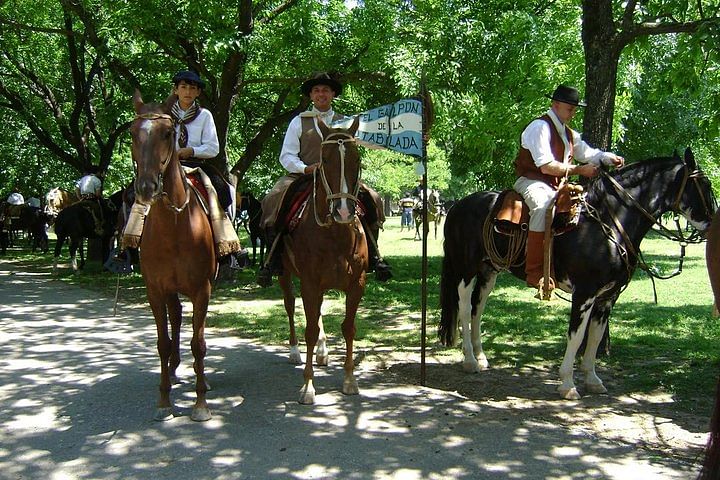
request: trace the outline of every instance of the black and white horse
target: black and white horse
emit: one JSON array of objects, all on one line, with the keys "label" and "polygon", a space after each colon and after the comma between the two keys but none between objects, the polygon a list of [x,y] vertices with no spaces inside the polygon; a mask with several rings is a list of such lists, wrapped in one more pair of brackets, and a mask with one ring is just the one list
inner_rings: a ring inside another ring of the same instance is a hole
[{"label": "black and white horse", "polygon": [[[678,156],[650,159],[595,178],[586,187],[586,202],[577,228],[554,238],[553,262],[556,286],[573,295],[565,355],[559,372],[561,383],[557,390],[564,399],[580,399],[573,380],[574,362],[584,338],[587,342],[580,367],[585,375],[585,388],[590,393],[605,393],[606,389],[595,371],[596,354],[612,309],[620,294],[630,280],[637,265],[640,242],[664,211],[675,211],[682,215],[701,233],[709,228],[715,203],[710,183],[698,168],[692,153],[688,148],[684,161]],[[483,241],[483,223],[498,199],[499,192],[479,192],[459,200],[448,213],[445,226],[444,255],[441,278],[441,318],[438,335],[444,345],[455,345],[458,335],[458,328],[462,326],[463,369],[469,372],[477,372],[488,367],[481,340],[481,317],[489,295],[501,270],[490,261],[487,248]],[[508,269],[514,276],[525,279],[523,258]],[[494,239],[498,249],[507,248],[508,242],[507,237]]]}]

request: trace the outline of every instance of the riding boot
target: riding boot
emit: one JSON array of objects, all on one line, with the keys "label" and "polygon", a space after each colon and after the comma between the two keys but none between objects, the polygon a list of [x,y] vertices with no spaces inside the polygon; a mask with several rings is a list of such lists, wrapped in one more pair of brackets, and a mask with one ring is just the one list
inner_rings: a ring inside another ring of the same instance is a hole
[{"label": "riding boot", "polygon": [[526,265],[525,263],[526,281],[527,285],[534,288],[539,288],[540,282],[543,276],[544,246],[544,232],[528,231],[527,244]]},{"label": "riding boot", "polygon": [[271,247],[264,265],[259,269],[256,278],[256,283],[260,286],[264,288],[268,287],[272,285],[272,276],[277,275],[279,276],[283,274],[282,256],[281,252],[283,247],[282,242],[282,237],[278,237],[276,233],[273,229],[268,229],[266,232],[267,245]]},{"label": "riding boot", "polygon": [[378,281],[385,282],[392,278],[391,266],[383,259],[379,252],[376,241],[377,233],[369,228],[365,221],[361,221],[367,236],[368,254],[369,263],[368,264],[368,273],[375,271],[375,276]]}]

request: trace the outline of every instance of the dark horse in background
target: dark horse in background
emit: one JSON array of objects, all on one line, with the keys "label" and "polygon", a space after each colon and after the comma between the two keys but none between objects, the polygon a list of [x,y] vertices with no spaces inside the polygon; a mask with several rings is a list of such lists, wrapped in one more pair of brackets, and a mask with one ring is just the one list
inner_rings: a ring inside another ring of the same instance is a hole
[{"label": "dark horse in background", "polygon": [[266,240],[263,230],[260,225],[262,214],[262,206],[260,201],[250,192],[241,192],[237,197],[237,207],[236,222],[238,222],[237,229],[241,224],[248,235],[252,248],[252,264],[255,265],[257,261],[258,250],[259,248],[259,259],[261,266],[263,263],[266,244]]},{"label": "dark horse in background", "polygon": [[[342,392],[347,395],[359,394],[357,381],[354,376],[353,343],[356,330],[355,317],[364,292],[368,262],[368,240],[358,216],[358,193],[360,185],[360,159],[354,135],[359,125],[358,116],[349,129],[331,129],[319,122],[322,139],[321,160],[312,178],[312,191],[295,228],[284,234],[283,273],[279,278],[290,328],[291,362],[301,363],[295,332],[294,317],[295,298],[292,280],[294,276],[299,278],[306,320],[305,340],[307,349],[304,381],[299,400],[303,404],[313,404],[315,397],[312,359],[316,343],[318,347],[317,358],[319,365],[327,364],[327,353],[321,314],[324,293],[331,289],[343,291],[346,295],[345,314],[342,331],[346,346]],[[308,178],[302,176],[297,182]]]},{"label": "dark horse in background", "polygon": [[[710,423],[710,432],[705,451],[705,457],[702,469],[700,473],[699,479],[705,480],[716,479],[720,478],[720,379],[717,384],[715,396],[715,404]],[[707,267],[716,307],[720,302],[720,209],[715,214],[707,237],[706,254]]]},{"label": "dark horse in background", "polygon": [[[171,95],[164,104],[144,104],[137,90],[133,98],[136,115],[130,129],[132,137],[132,156],[136,166],[135,192],[137,200],[151,206],[145,222],[140,247],[140,264],[150,306],[154,315],[158,338],[157,345],[161,368],[159,394],[155,420],[165,420],[173,417],[173,406],[170,396],[172,382],[176,380],[176,370],[180,362],[179,342],[182,319],[182,307],[179,294],[187,296],[193,304],[191,349],[194,357],[193,365],[196,376],[196,400],[190,419],[197,421],[207,421],[211,416],[206,399],[208,388],[204,368],[206,345],[204,337],[205,322],[217,265],[215,247],[210,222],[197,196],[190,188],[175,149],[175,128],[170,112],[176,97]],[[171,328],[168,332],[168,318]]]},{"label": "dark horse in background", "polygon": [[18,239],[19,232],[23,232],[31,247],[33,253],[39,250],[43,253],[48,252],[48,238],[46,228],[49,220],[48,217],[41,208],[31,206],[27,204],[19,205],[11,205],[3,201],[0,205],[0,253],[5,254],[7,247],[12,247]]},{"label": "dark horse in background", "polygon": [[[69,239],[69,250],[73,272],[83,269],[85,264],[84,239],[99,239],[101,246],[102,264],[106,261],[112,246],[116,229],[119,201],[117,197],[122,194],[121,190],[108,199],[92,200],[82,200],[60,210],[54,222],[54,228],[57,239],[54,251],[54,263],[53,270],[57,272],[59,259],[64,243]],[[80,262],[78,263],[77,256],[78,250],[80,254]]]},{"label": "dark horse in background", "polygon": [[[553,255],[556,286],[573,295],[565,354],[560,370],[559,394],[566,399],[580,399],[573,380],[574,361],[584,339],[587,343],[580,368],[585,373],[585,387],[589,393],[603,393],[607,391],[595,371],[596,354],[612,309],[620,294],[629,282],[638,263],[640,242],[664,212],[671,210],[683,215],[697,230],[704,231],[708,229],[715,203],[710,183],[698,168],[692,153],[688,148],[684,161],[679,156],[651,159],[631,165],[609,174],[604,173],[588,184],[585,204],[577,227],[555,238]],[[489,366],[482,348],[480,329],[482,312],[501,268],[491,263],[483,237],[483,226],[498,198],[498,192],[479,192],[459,200],[449,212],[445,227],[444,256],[441,277],[441,318],[439,330],[440,340],[447,345],[456,344],[458,326],[462,326],[463,367],[466,371],[477,372]],[[513,275],[524,280],[524,258],[509,267]],[[496,239],[497,249],[507,248],[507,237]]]}]

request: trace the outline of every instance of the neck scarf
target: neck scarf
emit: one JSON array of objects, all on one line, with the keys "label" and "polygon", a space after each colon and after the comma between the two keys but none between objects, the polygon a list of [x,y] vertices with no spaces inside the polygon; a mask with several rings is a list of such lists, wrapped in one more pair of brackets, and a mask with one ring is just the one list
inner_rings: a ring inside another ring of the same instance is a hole
[{"label": "neck scarf", "polygon": [[175,102],[172,107],[171,114],[176,124],[180,126],[178,141],[179,148],[184,148],[187,146],[188,138],[188,132],[186,126],[186,124],[190,123],[197,117],[200,112],[200,108],[196,101],[191,105],[188,110],[184,111],[180,107],[179,102]]}]

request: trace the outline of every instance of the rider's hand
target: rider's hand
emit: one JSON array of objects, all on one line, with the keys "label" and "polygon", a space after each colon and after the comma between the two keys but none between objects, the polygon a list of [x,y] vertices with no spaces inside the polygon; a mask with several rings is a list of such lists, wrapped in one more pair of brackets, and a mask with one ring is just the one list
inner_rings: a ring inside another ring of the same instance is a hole
[{"label": "rider's hand", "polygon": [[314,172],[318,167],[319,163],[314,163],[316,164],[312,164],[305,167],[304,172],[306,174],[310,174]]},{"label": "rider's hand", "polygon": [[592,164],[583,164],[581,165],[577,165],[574,172],[575,174],[590,178],[597,176],[599,169],[596,165]]}]

